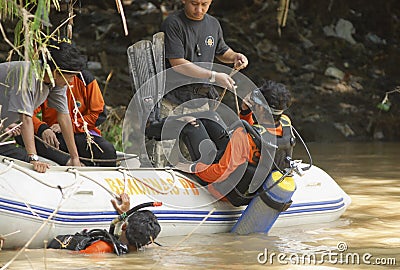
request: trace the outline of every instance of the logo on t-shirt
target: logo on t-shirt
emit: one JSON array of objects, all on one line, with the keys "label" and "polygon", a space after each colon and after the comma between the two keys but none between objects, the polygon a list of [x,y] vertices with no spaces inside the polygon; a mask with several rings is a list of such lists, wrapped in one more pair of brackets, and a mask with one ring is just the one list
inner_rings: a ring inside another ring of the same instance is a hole
[{"label": "logo on t-shirt", "polygon": [[214,45],[214,38],[211,36],[207,36],[205,40],[205,42],[206,46],[213,47]]}]

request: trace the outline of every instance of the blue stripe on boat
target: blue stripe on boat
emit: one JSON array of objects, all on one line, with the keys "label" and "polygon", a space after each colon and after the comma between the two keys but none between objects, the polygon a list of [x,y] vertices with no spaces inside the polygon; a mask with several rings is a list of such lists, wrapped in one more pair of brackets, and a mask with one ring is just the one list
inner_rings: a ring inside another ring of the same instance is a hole
[{"label": "blue stripe on boat", "polygon": [[[51,220],[68,223],[78,223],[109,222],[113,221],[113,217],[106,218],[106,217],[89,218],[86,216],[115,216],[118,214],[114,211],[86,212],[79,212],[59,211]],[[281,215],[286,215],[310,212],[315,212],[332,211],[340,209],[345,206],[343,198],[335,200],[294,204],[286,211],[281,213]],[[181,210],[154,210],[153,212],[157,215],[159,220],[168,221],[201,221],[210,213],[207,211]],[[53,209],[30,205],[31,210],[41,211],[45,213],[34,213],[37,215],[34,215],[24,203],[0,198],[0,203],[7,204],[9,205],[0,205],[0,209],[29,216],[37,216],[46,219],[50,216],[48,213],[53,213]],[[243,212],[239,210],[228,211],[221,211],[213,212],[210,217],[207,218],[207,221],[236,221],[239,217],[239,215]],[[308,207],[310,208],[298,209],[294,209],[301,207]],[[22,207],[25,209],[20,209],[15,207]],[[73,218],[76,217],[86,217],[87,218]],[[62,215],[68,217],[59,217]],[[190,215],[188,216],[180,216],[182,215]]]}]

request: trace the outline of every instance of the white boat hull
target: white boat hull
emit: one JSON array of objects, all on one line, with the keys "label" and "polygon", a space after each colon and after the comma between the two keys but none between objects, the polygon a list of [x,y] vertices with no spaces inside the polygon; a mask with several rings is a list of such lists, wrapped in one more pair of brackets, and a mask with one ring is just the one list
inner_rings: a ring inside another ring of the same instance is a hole
[{"label": "white boat hull", "polygon": [[[178,172],[165,169],[139,169],[87,167],[71,170],[67,167],[53,167],[44,174],[33,172],[29,164],[17,161],[9,162],[1,157],[0,168],[0,236],[19,231],[7,237],[4,248],[22,247],[30,240],[29,248],[44,248],[44,242],[60,234],[72,234],[83,229],[108,228],[112,219],[117,215],[110,202],[114,194],[118,194],[125,190],[131,197],[131,206],[150,201],[162,201],[164,206],[151,209],[158,218],[162,229],[160,237],[164,236],[185,235],[195,230],[195,233],[205,234],[229,232],[240,216],[245,207],[235,207],[226,202],[218,201],[193,180]],[[298,188],[292,198],[294,204],[286,211],[281,213],[274,227],[278,227],[334,221],[340,217],[349,205],[351,201],[349,197],[328,174],[314,166],[302,176],[294,176]]]}]

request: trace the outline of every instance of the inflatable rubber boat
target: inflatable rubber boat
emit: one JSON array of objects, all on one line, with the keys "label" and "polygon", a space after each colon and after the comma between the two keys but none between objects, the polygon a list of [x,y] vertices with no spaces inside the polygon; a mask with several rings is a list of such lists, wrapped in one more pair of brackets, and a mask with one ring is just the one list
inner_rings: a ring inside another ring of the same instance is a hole
[{"label": "inflatable rubber boat", "polygon": [[[162,202],[162,206],[149,209],[156,214],[162,227],[161,236],[186,235],[193,231],[198,234],[206,234],[230,232],[247,207],[234,207],[228,202],[217,200],[191,176],[169,168],[158,169],[134,168],[135,166],[123,166],[115,168],[103,167],[84,167],[78,168],[62,166],[53,166],[44,174],[33,171],[31,164],[0,156],[0,235],[6,236],[4,248],[19,248],[29,243],[30,248],[44,248],[44,242],[60,234],[72,234],[84,229],[101,228],[107,229],[117,214],[110,201],[124,191],[130,196],[132,206],[151,201]],[[315,166],[313,166],[301,176],[294,173],[293,178],[297,187],[292,197],[292,204],[287,210],[281,213],[273,226],[279,227],[315,223],[330,222],[339,218],[350,204],[350,198],[326,172]]]}]

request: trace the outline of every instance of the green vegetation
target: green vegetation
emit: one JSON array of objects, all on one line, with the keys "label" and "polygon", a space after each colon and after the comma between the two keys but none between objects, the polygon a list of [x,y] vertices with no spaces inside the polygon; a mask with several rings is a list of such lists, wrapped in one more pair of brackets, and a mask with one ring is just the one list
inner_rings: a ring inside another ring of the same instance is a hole
[{"label": "green vegetation", "polygon": [[[52,32],[50,31],[52,26],[49,19],[51,9],[60,10],[59,0],[21,0],[17,1],[13,0],[0,0],[0,32],[5,41],[11,48],[7,60],[10,61],[13,55],[17,55],[19,60],[31,61],[33,68],[33,72],[35,72],[38,78],[42,78],[47,72],[51,80],[54,80],[47,61],[51,61],[47,47],[50,39],[58,32],[62,25],[58,27]],[[15,21],[14,39],[13,43],[9,40],[3,27],[3,22]],[[29,81],[24,79],[20,87],[22,90],[27,89]],[[38,62],[38,58],[43,60],[43,66]],[[28,78],[28,74],[23,74],[24,78]]]},{"label": "green vegetation", "polygon": [[116,150],[123,152],[126,145],[123,145],[122,135],[123,127],[123,119],[125,114],[126,108],[124,107],[117,107],[115,108],[107,107],[107,120],[102,124],[98,127],[101,131],[104,138],[113,144]]},{"label": "green vegetation", "polygon": [[107,140],[112,143],[117,151],[119,151],[123,152],[122,137],[122,125],[120,124],[118,125],[114,125],[109,127],[106,131],[102,133],[102,136]]},{"label": "green vegetation", "polygon": [[[50,22],[50,12],[60,11],[60,0],[0,0],[0,34],[4,40],[11,48],[8,56],[7,61],[16,60],[12,56],[17,55],[18,60],[30,61],[37,78],[43,78],[46,71],[52,81],[53,79],[52,73],[47,61],[52,61],[47,47],[49,43],[50,39],[61,36],[60,32],[62,28],[66,29],[68,38],[72,38],[72,29],[73,7],[77,0],[65,1],[68,3],[69,17],[61,25],[54,27]],[[106,126],[108,127],[103,127],[103,134],[105,138],[114,144],[117,150],[122,151],[122,118],[118,117],[108,123],[113,123]],[[2,25],[11,21],[15,24],[14,36],[11,42]],[[19,88],[23,90],[28,88],[29,84],[29,80],[21,78],[22,85]],[[24,78],[31,78],[27,74],[23,74]],[[43,66],[38,60],[43,59]]]},{"label": "green vegetation", "polygon": [[400,85],[393,90],[388,92],[387,91],[384,98],[377,106],[377,108],[383,111],[387,111],[386,112],[390,110],[392,104],[389,99],[389,95],[398,92],[396,93],[400,93]]}]

